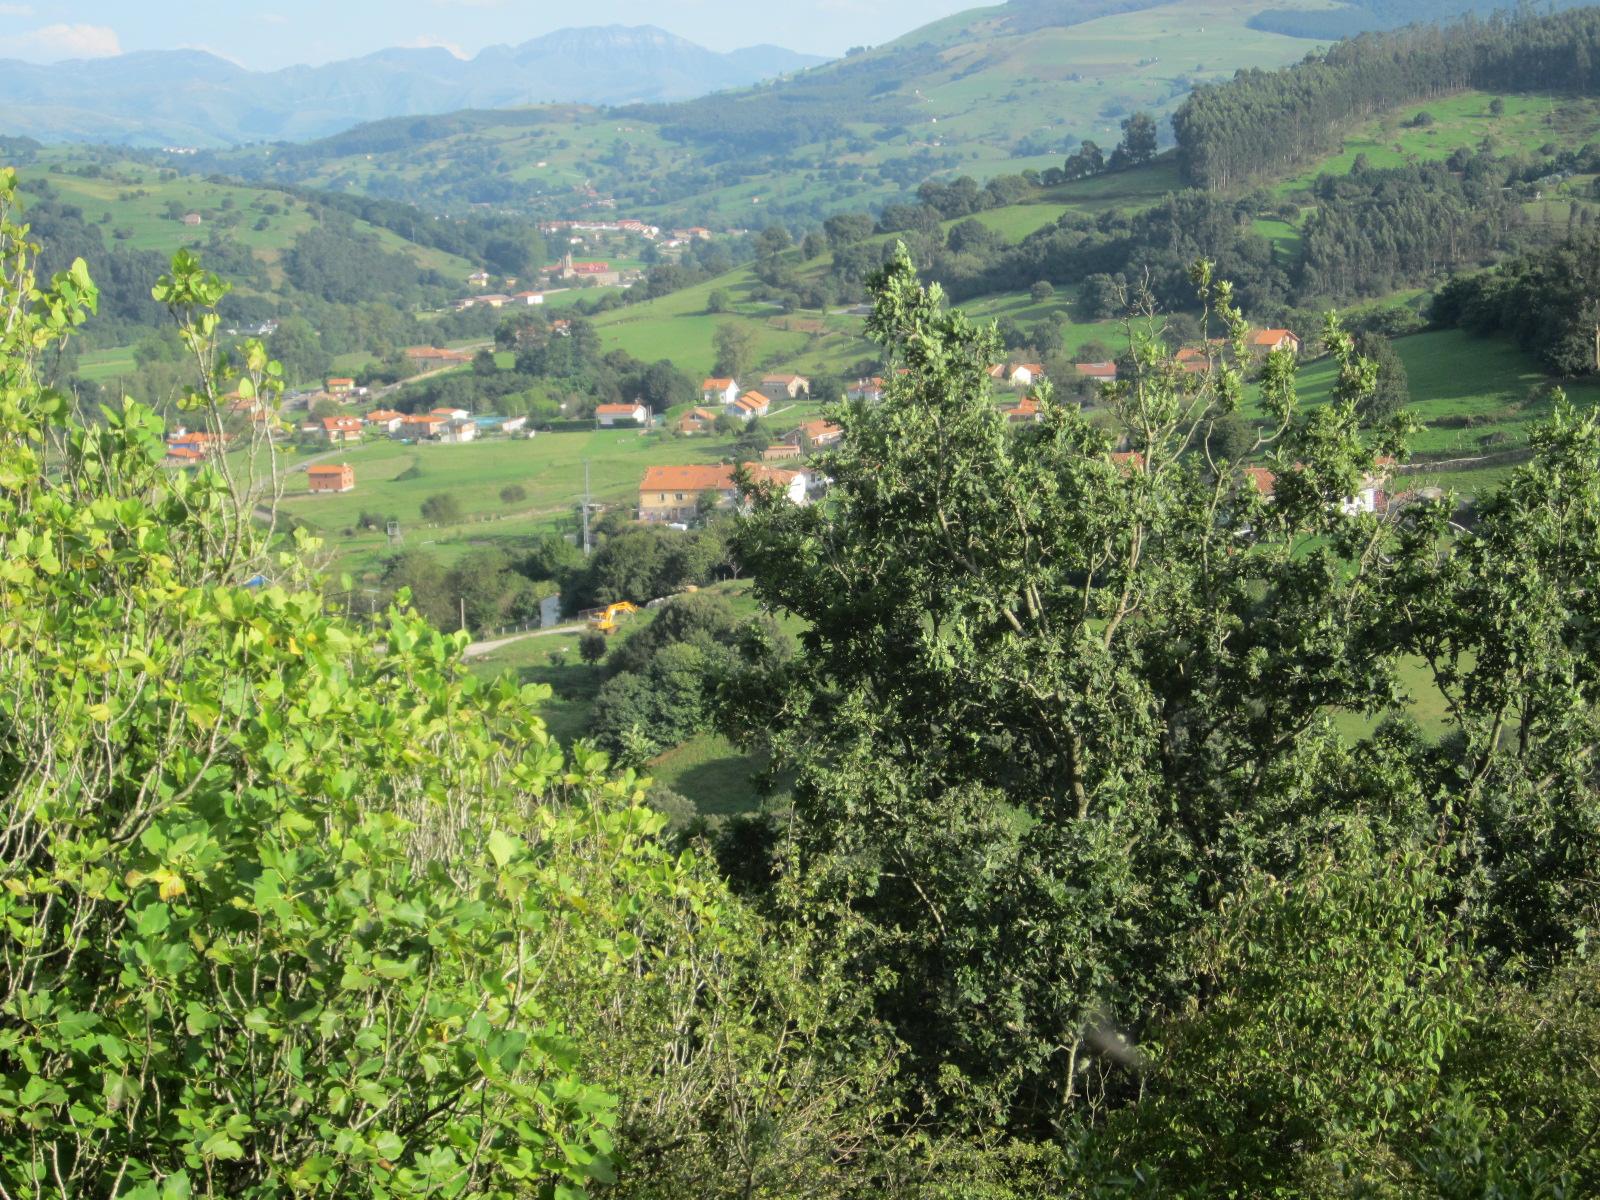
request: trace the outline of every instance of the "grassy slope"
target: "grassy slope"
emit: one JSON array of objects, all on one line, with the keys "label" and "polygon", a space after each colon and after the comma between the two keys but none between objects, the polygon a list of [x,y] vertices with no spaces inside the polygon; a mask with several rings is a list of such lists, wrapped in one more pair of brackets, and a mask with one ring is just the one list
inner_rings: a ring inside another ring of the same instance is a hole
[{"label": "grassy slope", "polygon": [[[1411,407],[1425,425],[1445,419],[1471,418],[1470,428],[1428,428],[1413,441],[1414,452],[1430,455],[1472,456],[1525,446],[1531,424],[1550,415],[1549,401],[1530,402],[1530,392],[1547,378],[1535,359],[1502,338],[1475,338],[1459,330],[1443,330],[1396,339],[1394,345],[1406,367],[1412,399]],[[1301,397],[1312,404],[1326,400],[1336,373],[1329,359],[1310,364],[1301,374]],[[1579,405],[1600,404],[1600,383],[1567,384],[1568,395]],[[1450,481],[1457,486],[1462,478],[1458,473]]]},{"label": "grassy slope", "polygon": [[[814,311],[783,315],[750,299],[756,280],[747,266],[683,291],[599,316],[595,321],[608,347],[622,349],[648,362],[665,357],[696,378],[710,372],[715,356],[713,341],[716,328],[723,323],[739,324],[751,332],[757,368],[839,373],[875,351],[861,336],[861,318]],[[1093,215],[1114,209],[1131,209],[1150,205],[1178,187],[1176,172],[1169,158],[1147,167],[1041,191],[1026,202],[978,213],[974,218],[1015,243],[1070,211]],[[981,299],[965,306],[975,317],[1009,316],[1022,321],[1071,318],[1071,294],[1066,292],[1039,306],[1024,296],[1005,295]],[[1070,348],[1090,339],[1106,340],[1114,325],[1071,325],[1063,332]],[[706,311],[713,291],[725,292],[732,303],[731,311],[715,315]],[[815,278],[825,270],[830,258],[824,256],[799,265],[800,275]],[[892,241],[892,235],[881,235],[874,242]]]},{"label": "grassy slope", "polygon": [[[1468,91],[1439,100],[1395,109],[1354,128],[1344,140],[1343,148],[1275,186],[1282,195],[1307,187],[1319,174],[1346,174],[1358,156],[1364,156],[1372,167],[1393,167],[1415,162],[1444,160],[1458,147],[1476,148],[1487,137],[1498,155],[1533,154],[1547,143],[1576,148],[1600,134],[1600,101],[1552,95],[1507,95],[1501,98],[1506,110],[1498,117],[1489,112],[1492,94]],[[1410,128],[1405,124],[1423,110],[1435,118],[1432,125]]]},{"label": "grassy slope", "polygon": [[[113,241],[113,230],[124,229],[132,235],[115,243],[168,255],[182,247],[205,243],[231,211],[241,219],[222,233],[233,244],[246,247],[267,266],[276,282],[281,255],[314,223],[303,202],[275,189],[215,183],[189,175],[163,181],[158,170],[131,160],[107,165],[102,178],[88,178],[68,172],[89,162],[81,149],[54,146],[39,153],[36,163],[21,173],[47,179],[61,194],[61,201],[79,206],[91,224],[110,218],[102,227],[108,244]],[[415,245],[391,232],[358,220],[355,227],[376,236],[388,251],[405,254],[420,267],[462,277],[478,268],[465,260],[434,248]],[[166,216],[170,201],[207,219],[200,227],[187,226]],[[275,205],[282,211],[272,216],[262,211],[265,205]],[[268,227],[260,231],[253,227],[264,216]],[[52,166],[64,168],[60,173],[49,173]]]}]

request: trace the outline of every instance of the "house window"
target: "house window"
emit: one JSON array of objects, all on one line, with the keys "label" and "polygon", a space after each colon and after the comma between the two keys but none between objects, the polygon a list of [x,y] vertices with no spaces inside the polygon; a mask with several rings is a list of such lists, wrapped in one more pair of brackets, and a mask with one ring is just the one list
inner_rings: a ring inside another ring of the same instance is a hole
[{"label": "house window", "polygon": [[680,492],[675,494],[675,499],[681,502],[685,499],[684,493]]}]

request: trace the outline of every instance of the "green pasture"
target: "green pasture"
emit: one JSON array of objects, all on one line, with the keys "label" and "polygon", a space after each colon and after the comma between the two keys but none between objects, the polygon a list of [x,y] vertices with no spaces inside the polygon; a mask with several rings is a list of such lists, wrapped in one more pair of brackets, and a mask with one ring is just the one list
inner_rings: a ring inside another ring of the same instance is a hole
[{"label": "green pasture", "polygon": [[[1478,338],[1457,329],[1427,332],[1396,339],[1393,344],[1406,367],[1411,398],[1410,408],[1428,428],[1413,440],[1413,451],[1424,454],[1472,456],[1525,447],[1532,424],[1550,415],[1550,400],[1533,394],[1549,380],[1537,360],[1504,338]],[[1326,401],[1337,373],[1330,358],[1308,364],[1300,373],[1300,396],[1307,404]],[[1578,404],[1600,403],[1600,383],[1565,384],[1569,397]]]},{"label": "green pasture", "polygon": [[[1498,155],[1535,154],[1546,144],[1576,147],[1600,134],[1600,101],[1563,95],[1509,94],[1500,97],[1506,110],[1497,116],[1488,111],[1494,95],[1478,91],[1466,91],[1453,96],[1407,105],[1355,127],[1345,138],[1342,150],[1320,159],[1273,189],[1281,195],[1304,189],[1320,174],[1347,174],[1358,155],[1375,167],[1394,167],[1409,163],[1444,160],[1459,147],[1476,149],[1487,137]],[[1413,126],[1407,124],[1423,111],[1433,118],[1433,124]]]}]

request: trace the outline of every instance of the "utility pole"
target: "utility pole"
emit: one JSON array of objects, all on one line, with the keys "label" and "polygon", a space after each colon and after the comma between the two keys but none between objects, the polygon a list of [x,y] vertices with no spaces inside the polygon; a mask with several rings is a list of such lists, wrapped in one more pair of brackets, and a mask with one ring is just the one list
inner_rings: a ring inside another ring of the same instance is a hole
[{"label": "utility pole", "polygon": [[464,611],[464,597],[458,598],[460,617],[460,630],[466,632],[466,627]]},{"label": "utility pole", "polygon": [[590,554],[590,537],[589,526],[590,504],[590,460],[584,459],[584,472],[585,486],[582,507],[582,545],[584,557],[587,558]]}]

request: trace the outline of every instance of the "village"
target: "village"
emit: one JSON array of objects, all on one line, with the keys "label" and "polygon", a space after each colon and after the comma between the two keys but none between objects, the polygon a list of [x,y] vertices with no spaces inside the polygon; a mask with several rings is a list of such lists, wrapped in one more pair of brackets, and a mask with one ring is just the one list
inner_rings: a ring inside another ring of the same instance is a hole
[{"label": "village", "polygon": [[[844,430],[825,415],[825,397],[813,397],[810,378],[777,371],[747,382],[733,377],[708,376],[701,381],[699,403],[658,414],[642,401],[598,404],[580,427],[641,437],[645,458],[625,496],[611,487],[596,507],[624,506],[628,519],[645,524],[687,529],[745,503],[740,487],[768,488],[798,505],[808,504],[826,493],[828,479],[811,461],[839,441]],[[572,462],[583,456],[582,430],[565,421],[560,429],[538,429],[526,416],[477,413],[453,406],[412,413],[388,406],[364,407],[372,392],[349,377],[328,377],[321,390],[297,401],[319,413],[293,425],[252,400],[232,398],[226,416],[235,429],[216,433],[179,428],[168,436],[166,462],[175,469],[191,468],[232,446],[232,438],[254,425],[302,452],[306,496],[331,496],[359,491],[363,481],[353,452],[382,441],[410,447],[500,444],[544,438],[542,460],[567,457],[557,448],[564,440],[573,443]],[[1049,379],[1041,363],[1024,361],[994,364],[988,371],[998,412],[1012,425],[1035,423],[1043,417],[1038,391]],[[1123,367],[1112,360],[1074,364],[1074,379],[1067,381],[1081,403],[1093,405],[1101,388],[1117,385]],[[1220,340],[1202,350],[1183,348],[1171,358],[1170,369],[1183,375],[1204,374],[1227,360],[1229,350]],[[406,349],[406,357],[433,370],[467,368],[473,354],[460,348],[418,346]],[[1299,355],[1302,341],[1291,329],[1253,331],[1246,344],[1255,359],[1278,350]],[[853,379],[836,401],[873,404],[882,400],[887,384],[882,376]],[[1345,505],[1351,511],[1377,511],[1388,502],[1381,479],[1371,479]],[[694,439],[731,441],[724,449],[706,448],[718,461],[682,462],[673,447]],[[1271,497],[1276,482],[1271,470],[1252,466],[1247,474],[1259,491]],[[1126,468],[1142,462],[1136,450],[1122,449],[1114,459]],[[392,480],[384,485],[386,499],[396,489]],[[776,419],[780,429],[761,440]],[[562,333],[559,319],[551,332]]]}]

